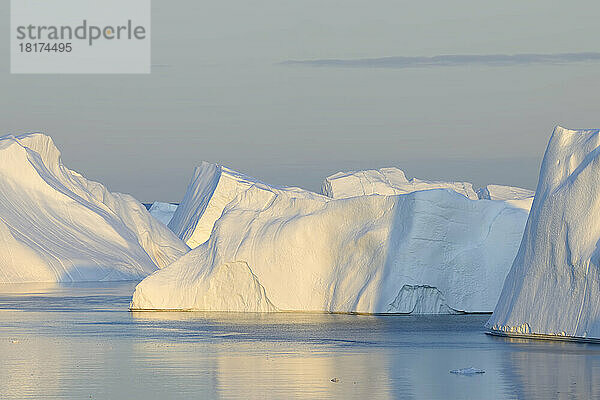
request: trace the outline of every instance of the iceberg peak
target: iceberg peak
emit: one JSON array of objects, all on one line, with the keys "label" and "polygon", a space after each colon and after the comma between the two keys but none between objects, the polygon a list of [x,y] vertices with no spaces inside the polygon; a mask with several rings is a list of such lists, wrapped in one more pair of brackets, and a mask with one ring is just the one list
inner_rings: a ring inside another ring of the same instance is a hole
[{"label": "iceberg peak", "polygon": [[15,136],[11,135],[0,137],[0,220],[0,283],[55,281],[123,280],[142,278],[159,268],[164,267],[188,251],[188,247],[163,225],[154,219],[139,202],[129,195],[109,192],[102,184],[85,179],[82,175],[70,170],[62,164],[60,152],[56,147],[51,137],[40,133],[33,133]]},{"label": "iceberg peak", "polygon": [[339,172],[328,177],[324,181],[322,185],[321,193],[326,196],[338,199],[376,194],[383,195],[395,195],[411,193],[416,191],[438,189],[448,189],[456,192],[470,199],[474,200],[478,199],[478,195],[474,190],[472,184],[468,182],[457,182],[429,181],[416,178],[407,179],[403,170],[393,167],[388,167],[375,170],[365,170],[359,171]]}]

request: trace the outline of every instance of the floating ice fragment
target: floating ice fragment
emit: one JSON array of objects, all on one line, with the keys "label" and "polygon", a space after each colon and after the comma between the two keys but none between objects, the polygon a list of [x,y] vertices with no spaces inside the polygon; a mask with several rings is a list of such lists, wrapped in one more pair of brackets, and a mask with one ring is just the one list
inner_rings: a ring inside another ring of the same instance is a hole
[{"label": "floating ice fragment", "polygon": [[464,375],[472,375],[481,374],[485,373],[485,371],[477,368],[469,367],[470,368],[465,368],[453,370],[449,372],[453,374]]}]

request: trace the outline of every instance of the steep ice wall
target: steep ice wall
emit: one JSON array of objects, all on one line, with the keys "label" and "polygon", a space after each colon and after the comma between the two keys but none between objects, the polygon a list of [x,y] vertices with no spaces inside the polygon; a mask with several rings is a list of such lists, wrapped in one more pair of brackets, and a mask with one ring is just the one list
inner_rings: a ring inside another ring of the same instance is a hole
[{"label": "steep ice wall", "polygon": [[152,204],[149,209],[149,213],[155,218],[167,226],[174,214],[178,206],[176,204],[160,202],[157,201]]},{"label": "steep ice wall", "polygon": [[339,172],[325,179],[322,185],[322,193],[329,197],[339,199],[373,194],[390,195],[404,194],[422,190],[438,189],[442,188],[449,189],[461,194],[470,199],[478,199],[477,193],[474,190],[471,183],[465,182],[456,182],[428,181],[415,178],[408,180],[403,171],[397,168],[392,167],[375,170],[354,171],[346,172]]},{"label": "steep ice wall", "polygon": [[28,134],[19,136],[5,136],[0,138],[0,240],[0,283],[43,281],[73,281],[138,279],[174,261],[188,250],[184,243],[165,227],[149,215],[144,206],[128,195],[108,192],[100,183],[87,180],[81,175],[68,169],[62,164],[59,153],[50,137],[40,134]]},{"label": "steep ice wall", "polygon": [[512,333],[555,335],[577,337],[600,338],[600,253],[600,151],[600,130],[572,130],[556,127],[550,140],[542,164],[535,198],[518,253],[506,279],[502,293],[494,312],[487,325],[491,329]]},{"label": "steep ice wall", "polygon": [[214,224],[221,214],[226,205],[232,201],[236,196],[251,187],[255,187],[266,192],[286,192],[292,197],[319,197],[319,195],[297,188],[279,188],[265,184],[254,178],[249,177],[217,164],[203,162],[200,166],[195,169],[194,174],[183,199],[174,214],[168,225],[171,230],[192,248],[194,248],[208,240]]},{"label": "steep ice wall", "polygon": [[534,198],[535,192],[527,189],[516,187],[490,184],[478,190],[477,193],[480,199],[497,200],[506,201],[517,207],[522,208],[526,210],[530,210]]},{"label": "steep ice wall", "polygon": [[[378,313],[393,312],[433,313],[463,311],[491,311],[499,295],[503,281],[517,249],[527,216],[525,211],[500,201],[471,200],[453,191],[444,189],[413,192],[405,195],[389,196],[374,195],[335,200],[319,197],[295,197],[286,191],[269,191],[253,185],[237,195],[223,210],[213,229],[210,239],[168,267],[153,274],[137,286],[130,306],[134,309],[172,309],[262,311],[266,309]],[[237,279],[218,271],[235,263],[243,276],[236,288],[211,291],[211,297],[203,296],[207,287],[226,288],[226,279]]]}]

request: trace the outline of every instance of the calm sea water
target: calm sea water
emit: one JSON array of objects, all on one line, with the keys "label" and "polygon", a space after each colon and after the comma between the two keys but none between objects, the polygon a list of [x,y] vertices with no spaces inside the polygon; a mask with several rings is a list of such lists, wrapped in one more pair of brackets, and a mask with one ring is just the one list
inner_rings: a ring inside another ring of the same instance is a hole
[{"label": "calm sea water", "polygon": [[[375,316],[290,313],[273,314],[128,312],[127,308],[135,283],[52,285],[45,284],[0,286],[0,398],[5,399],[180,399],[203,398],[250,399],[254,398],[303,399],[353,398],[368,399],[505,399],[598,398],[600,394],[600,345],[523,341],[491,337],[484,334],[482,327],[488,315],[428,316]],[[470,377],[450,374],[450,369],[473,367],[485,370],[485,374]]]}]

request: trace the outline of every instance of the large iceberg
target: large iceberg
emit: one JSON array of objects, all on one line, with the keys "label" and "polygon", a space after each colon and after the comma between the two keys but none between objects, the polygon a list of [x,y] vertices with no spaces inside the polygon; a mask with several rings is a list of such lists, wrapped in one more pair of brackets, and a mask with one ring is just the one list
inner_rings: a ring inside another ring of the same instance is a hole
[{"label": "large iceberg", "polygon": [[60,154],[50,137],[40,134],[28,134],[19,136],[5,136],[0,138],[0,262],[0,283],[55,281],[79,281],[139,279],[173,262],[188,250],[187,246],[163,225],[150,216],[144,206],[129,195],[109,192],[103,185],[86,179],[81,175],[65,167],[61,161]]},{"label": "large iceberg", "polygon": [[513,335],[547,335],[551,337],[600,338],[600,253],[600,221],[595,216],[600,214],[600,130],[572,130],[556,127],[550,140],[542,163],[536,195],[517,256],[506,279],[502,293],[494,312],[486,326],[495,332]]},{"label": "large iceberg", "polygon": [[[249,183],[226,203],[220,198],[219,216],[211,216],[212,233],[209,239],[168,267],[149,276],[137,286],[131,302],[131,309],[242,311],[268,311],[281,310],[379,313],[421,313],[488,312],[492,310],[500,293],[503,281],[517,250],[527,217],[526,211],[502,201],[472,200],[450,189],[427,190],[392,196],[374,195],[335,200],[306,192],[292,192]],[[200,195],[194,203],[200,204],[212,201],[215,189],[205,200]],[[237,176],[227,169],[228,175]]]},{"label": "large iceberg", "polygon": [[422,180],[415,178],[407,179],[403,170],[393,167],[376,170],[370,170],[343,172],[339,172],[326,178],[323,182],[321,192],[328,197],[339,199],[360,196],[375,194],[386,195],[393,195],[404,194],[422,190],[441,189],[449,189],[461,194],[467,198],[475,200],[479,198],[471,183],[465,182],[455,182],[433,181]]},{"label": "large iceberg", "polygon": [[270,193],[286,193],[291,197],[319,197],[319,195],[294,187],[279,188],[265,184],[256,179],[237,172],[223,166],[206,162],[202,162],[200,166],[196,168],[183,199],[174,214],[168,225],[170,229],[192,248],[194,248],[208,240],[215,222],[221,215],[225,207],[241,193],[251,187]]}]

